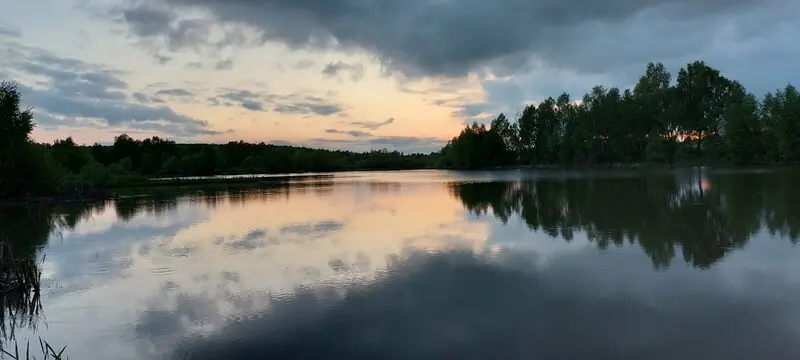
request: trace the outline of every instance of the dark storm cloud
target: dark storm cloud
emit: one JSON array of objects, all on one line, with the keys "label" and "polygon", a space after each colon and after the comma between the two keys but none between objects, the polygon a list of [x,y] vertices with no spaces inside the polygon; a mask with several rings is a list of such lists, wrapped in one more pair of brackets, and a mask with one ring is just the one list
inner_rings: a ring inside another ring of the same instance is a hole
[{"label": "dark storm cloud", "polygon": [[[33,76],[45,78],[45,82],[38,82],[35,87],[22,80],[20,86],[25,104],[33,106],[36,111],[44,113],[42,119],[51,121],[54,127],[75,125],[78,119],[88,118],[93,126],[124,127],[136,130],[161,131],[170,134],[184,136],[215,134],[207,122],[178,114],[166,106],[156,106],[144,105],[158,102],[145,94],[136,92],[129,96],[128,84],[120,78],[121,72],[101,66],[87,63],[78,60],[60,57],[39,49],[19,45],[2,49],[0,64],[10,69],[19,76]],[[137,101],[132,102],[129,97]]]},{"label": "dark storm cloud", "polygon": [[174,19],[173,13],[161,9],[151,8],[144,6],[136,6],[138,7],[127,8],[120,11],[121,20],[125,21],[131,28],[134,33],[142,37],[157,36],[164,35],[170,28],[170,24]]},{"label": "dark storm cloud", "polygon": [[[158,2],[147,3],[125,7],[115,6],[107,12],[115,23],[125,25],[128,29],[128,35],[137,40],[137,44],[148,50],[161,65],[169,62],[171,58],[161,53],[165,51],[172,52],[188,49],[201,53],[207,57],[217,58],[222,50],[229,47],[251,46],[255,40],[239,27],[234,24],[227,26],[219,26],[212,19],[198,18],[180,18],[175,11],[168,6],[151,6]],[[220,60],[223,71],[228,66],[226,60]]]},{"label": "dark storm cloud", "polygon": [[167,9],[151,7],[142,5],[129,8],[113,8],[112,12],[117,22],[127,24],[134,35],[142,39],[151,40],[156,39],[162,41],[166,50],[173,51],[189,47],[198,49],[198,46],[205,45],[210,36],[213,22],[203,19],[178,19],[174,13]]},{"label": "dark storm cloud", "polygon": [[327,77],[337,77],[343,73],[349,73],[349,76],[352,81],[358,81],[363,78],[364,70],[363,64],[358,63],[354,64],[350,64],[338,61],[326,64],[322,71],[322,74]]},{"label": "dark storm cloud", "polygon": [[[637,49],[624,49],[624,43],[604,44],[606,52],[576,55],[574,42],[585,43],[580,39],[597,40],[588,30],[598,27],[613,28],[613,33],[628,31],[625,27],[640,14],[658,21],[685,21],[698,19],[707,23],[715,18],[743,13],[777,4],[791,4],[790,0],[606,0],[600,1],[578,0],[555,1],[543,0],[461,0],[441,1],[419,0],[242,0],[232,1],[209,0],[155,0],[147,3],[162,7],[204,9],[213,15],[218,24],[243,24],[259,32],[261,41],[277,41],[295,48],[330,49],[358,49],[374,54],[388,70],[410,75],[433,75],[456,76],[487,66],[498,72],[509,72],[517,69],[527,62],[531,53],[552,62],[564,61],[575,67],[602,68],[614,62],[636,59],[628,56]],[[169,43],[174,31],[155,24],[170,16],[156,12],[150,14],[158,21],[145,17],[149,13],[135,8],[138,16],[128,16],[124,21],[134,32],[152,36],[159,31]],[[675,36],[685,42],[703,42],[685,38],[694,29],[685,29],[677,34],[659,34],[666,39]],[[680,55],[688,49],[666,42],[664,52]],[[198,46],[204,40],[195,39],[181,43],[186,47]]]},{"label": "dark storm cloud", "polygon": [[379,122],[365,122],[361,121],[351,122],[349,124],[357,126],[368,129],[373,130],[386,126],[394,122],[396,120],[393,118],[387,118],[389,119]]},{"label": "dark storm cloud", "polygon": [[331,129],[327,129],[326,128],[325,133],[334,134],[346,134],[356,138],[361,137],[368,137],[373,135],[370,133],[358,130],[347,130]]}]

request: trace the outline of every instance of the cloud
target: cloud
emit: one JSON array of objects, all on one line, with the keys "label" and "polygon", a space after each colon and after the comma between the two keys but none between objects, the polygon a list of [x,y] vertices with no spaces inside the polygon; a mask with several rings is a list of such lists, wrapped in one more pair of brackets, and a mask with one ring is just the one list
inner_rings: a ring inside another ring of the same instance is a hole
[{"label": "cloud", "polygon": [[118,73],[98,67],[97,68],[79,67],[73,66],[71,61],[63,61],[42,57],[35,57],[28,62],[22,61],[12,62],[10,66],[21,72],[41,76],[47,78],[46,83],[54,87],[56,91],[65,96],[80,96],[98,99],[124,99],[127,95],[122,90],[126,89],[128,84],[117,77]]},{"label": "cloud", "polygon": [[[209,13],[216,26],[243,25],[258,32],[260,42],[272,41],[286,44],[292,48],[359,50],[373,54],[387,71],[401,73],[408,76],[459,76],[487,69],[497,73],[513,73],[530,64],[531,58],[562,67],[592,72],[604,71],[609,68],[659,58],[678,57],[704,50],[721,26],[739,18],[754,18],[754,13],[766,14],[762,27],[743,28],[735,37],[744,39],[750,36],[761,36],[764,28],[790,18],[788,9],[798,9],[794,0],[713,0],[701,1],[679,0],[616,0],[594,1],[504,0],[494,1],[472,0],[449,1],[407,0],[364,1],[360,0],[243,0],[234,2],[203,0],[155,0],[147,3],[166,9],[200,9]],[[126,24],[135,32],[170,39],[174,37],[174,27],[152,26],[153,20],[138,16],[126,18]],[[169,41],[187,47],[196,46],[200,41]],[[613,40],[620,36],[635,39],[634,44]],[[162,14],[151,14],[158,19],[170,19]],[[656,35],[650,39],[642,34]],[[785,37],[793,34],[784,30]]]},{"label": "cloud", "polygon": [[186,62],[188,63],[184,64],[184,68],[189,69],[201,69],[203,68],[203,64],[201,62],[197,61],[193,61],[191,62]]},{"label": "cloud", "polygon": [[124,101],[105,101],[99,102],[78,97],[68,97],[63,95],[59,89],[38,90],[25,86],[21,86],[26,104],[42,109],[51,114],[55,114],[65,117],[73,117],[102,119],[108,127],[125,126],[146,130],[161,131],[179,135],[204,135],[215,134],[218,132],[210,130],[207,122],[178,114],[166,106],[145,106]]},{"label": "cloud", "polygon": [[291,65],[292,68],[298,70],[303,70],[308,69],[314,66],[315,64],[316,63],[312,60],[308,59],[303,59]]},{"label": "cloud", "polygon": [[252,101],[243,101],[241,104],[242,107],[248,110],[255,111],[265,111],[262,104],[258,102]]},{"label": "cloud", "polygon": [[154,54],[155,61],[160,65],[163,65],[169,63],[171,60],[172,62],[172,57],[171,57],[164,55],[158,54]]},{"label": "cloud", "polygon": [[368,137],[373,135],[370,133],[358,130],[345,130],[331,129],[327,129],[326,128],[325,133],[334,134],[346,134],[356,138],[361,137]]},{"label": "cloud", "polygon": [[243,89],[221,88],[217,96],[209,98],[209,101],[212,106],[240,106],[248,110],[257,111],[265,111],[269,108],[276,112],[286,114],[314,115],[327,116],[343,112],[344,109],[342,105],[331,103],[319,97],[311,95],[295,94],[284,95],[274,94],[269,94]]},{"label": "cloud", "polygon": [[150,4],[138,4],[126,7],[116,6],[109,9],[108,14],[115,23],[125,25],[128,30],[128,36],[137,40],[137,44],[147,49],[161,64],[170,60],[160,53],[163,51],[172,52],[189,49],[209,57],[217,58],[222,50],[229,47],[250,46],[256,41],[237,24],[218,25],[212,19],[202,18],[187,18],[178,16],[176,12],[168,6],[149,6]]},{"label": "cloud", "polygon": [[[55,127],[82,124],[90,124],[95,127],[129,128],[135,130],[158,131],[174,135],[183,136],[217,134],[207,122],[179,114],[165,105],[153,106],[141,104],[156,103],[154,99],[142,93],[135,93],[129,95],[127,82],[121,79],[122,72],[101,66],[67,58],[62,58],[40,49],[20,45],[4,49],[0,61],[0,65],[14,71],[19,82],[24,103],[34,107],[38,117],[45,125]],[[34,85],[24,79],[30,77],[45,78]]]},{"label": "cloud", "polygon": [[228,59],[229,60],[224,60],[218,61],[215,65],[215,70],[229,70],[233,69],[234,64],[232,60]]},{"label": "cloud", "polygon": [[239,106],[247,110],[254,111],[266,111],[264,107],[267,98],[257,93],[247,90],[239,90],[226,88],[217,96],[209,99],[211,105],[216,106]]},{"label": "cloud", "polygon": [[365,122],[361,121],[351,122],[349,124],[353,125],[372,130],[376,130],[377,129],[388,125],[394,122],[396,120],[392,117],[380,122]]},{"label": "cloud", "polygon": [[136,92],[131,95],[133,99],[141,103],[165,103],[165,101],[161,99],[151,96],[148,95],[141,92]]},{"label": "cloud", "polygon": [[343,111],[343,108],[337,104],[329,104],[310,101],[302,101],[297,103],[281,104],[277,105],[273,110],[280,113],[289,114],[314,114],[324,116],[332,115]]},{"label": "cloud", "polygon": [[5,37],[15,38],[19,38],[23,35],[22,34],[21,30],[17,27],[13,25],[0,23],[0,38]]},{"label": "cloud", "polygon": [[155,93],[156,96],[181,97],[190,97],[194,96],[194,94],[188,90],[180,88],[172,88],[170,89],[166,89],[160,90]]},{"label": "cloud", "polygon": [[349,72],[351,81],[358,81],[362,79],[364,74],[364,69],[363,64],[358,63],[356,64],[350,64],[338,61],[326,64],[322,71],[322,74],[327,77],[339,77],[339,75],[345,72]]}]

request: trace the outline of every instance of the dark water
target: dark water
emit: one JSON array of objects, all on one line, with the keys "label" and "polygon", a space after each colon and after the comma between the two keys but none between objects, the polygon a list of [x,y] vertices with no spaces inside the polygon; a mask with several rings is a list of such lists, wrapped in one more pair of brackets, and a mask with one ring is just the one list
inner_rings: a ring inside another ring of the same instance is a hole
[{"label": "dark water", "polygon": [[789,171],[733,171],[686,169],[660,172],[612,171],[562,173],[485,172],[477,173],[436,172],[346,173],[265,189],[195,190],[129,198],[92,206],[64,205],[48,209],[22,209],[2,214],[1,229],[30,252],[40,243],[45,254],[43,303],[37,330],[17,329],[17,339],[40,336],[56,346],[65,346],[71,359],[789,359],[800,359],[800,250],[795,245],[800,236],[800,173]]}]

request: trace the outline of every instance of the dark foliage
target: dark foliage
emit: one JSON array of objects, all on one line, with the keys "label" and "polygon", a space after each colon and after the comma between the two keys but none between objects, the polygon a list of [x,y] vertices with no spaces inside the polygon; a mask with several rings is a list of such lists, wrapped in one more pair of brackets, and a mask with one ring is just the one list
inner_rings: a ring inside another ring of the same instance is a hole
[{"label": "dark foliage", "polygon": [[601,248],[637,243],[650,258],[655,268],[666,268],[679,257],[693,267],[710,268],[728,254],[742,248],[763,229],[789,239],[793,243],[800,241],[800,193],[794,190],[800,175],[798,171],[786,171],[777,176],[761,176],[757,173],[709,173],[693,168],[675,172],[637,172],[626,175],[604,176],[597,174],[591,178],[546,176],[536,180],[508,182],[456,183],[450,185],[451,190],[467,209],[479,216],[490,214],[505,222],[520,220],[531,229],[568,242],[579,232],[584,232],[589,240]]},{"label": "dark foliage", "polygon": [[760,102],[738,82],[726,78],[703,62],[696,61],[679,70],[676,82],[671,85],[671,76],[662,63],[651,63],[632,91],[596,86],[579,101],[571,101],[568,94],[562,94],[557,99],[549,98],[536,105],[526,106],[513,124],[501,113],[488,128],[477,123],[467,127],[447,144],[441,153],[443,166],[463,169],[496,167],[512,165],[535,166],[567,166],[626,165],[647,163],[670,164],[705,163],[762,164],[800,161],[800,96],[792,84],[774,93],[768,93]]}]

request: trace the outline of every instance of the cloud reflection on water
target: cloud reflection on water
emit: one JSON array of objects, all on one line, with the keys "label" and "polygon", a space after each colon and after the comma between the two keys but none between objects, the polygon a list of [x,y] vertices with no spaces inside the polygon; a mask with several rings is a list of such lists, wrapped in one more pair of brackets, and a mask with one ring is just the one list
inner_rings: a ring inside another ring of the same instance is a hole
[{"label": "cloud reflection on water", "polygon": [[[189,352],[192,358],[285,356],[415,358],[458,358],[517,357],[535,352],[545,358],[561,357],[626,358],[718,357],[743,358],[759,355],[781,358],[800,355],[800,350],[786,340],[800,333],[794,324],[800,316],[788,300],[798,295],[800,267],[791,248],[793,206],[777,200],[794,197],[786,192],[793,178],[724,177],[690,172],[640,178],[635,175],[581,177],[574,175],[532,181],[486,182],[488,172],[463,177],[476,183],[449,183],[454,173],[433,176],[390,172],[383,184],[375,174],[338,183],[167,198],[145,198],[110,204],[74,217],[75,228],[51,240],[47,250],[50,278],[60,285],[45,304],[49,328],[39,333],[50,342],[68,344],[73,358],[156,359]],[[711,238],[674,227],[675,222],[657,221],[667,215],[684,220],[693,214],[714,214],[714,218],[693,217],[701,228],[718,234]],[[670,246],[696,245],[682,261],[663,262]],[[698,178],[705,181],[701,198],[695,186]],[[511,172],[502,172],[496,179],[509,179]]]}]

